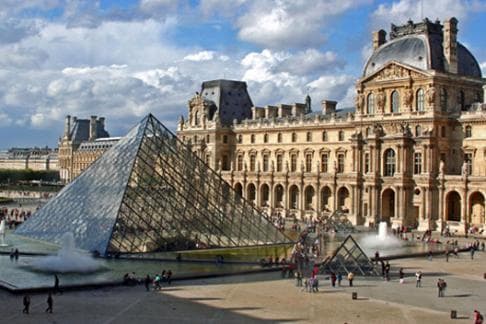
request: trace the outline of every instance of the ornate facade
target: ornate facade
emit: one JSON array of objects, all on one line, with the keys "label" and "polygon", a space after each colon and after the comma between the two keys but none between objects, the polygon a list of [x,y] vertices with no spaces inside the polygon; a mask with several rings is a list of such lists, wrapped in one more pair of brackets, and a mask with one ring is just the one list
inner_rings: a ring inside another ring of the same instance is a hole
[{"label": "ornate facade", "polygon": [[66,183],[71,181],[75,178],[85,169],[99,157],[120,138],[111,138],[105,129],[105,119],[102,117],[93,116],[89,119],[78,119],[75,117],[67,116],[65,121],[64,134],[59,140],[58,153],[58,161],[61,180]]},{"label": "ornate facade", "polygon": [[457,20],[453,18],[442,23],[426,20],[418,23],[409,22],[402,26],[392,26],[388,39],[384,30],[373,33],[373,53],[364,67],[363,74],[356,84],[356,100],[354,109],[336,110],[336,102],[323,99],[319,111],[311,111],[311,99],[306,97],[306,103],[260,107],[253,106],[244,82],[224,80],[204,82],[201,91],[190,100],[187,120],[181,117],[178,126],[178,137],[190,145],[194,151],[244,197],[270,214],[294,215],[298,217],[317,217],[341,209],[354,224],[371,225],[384,220],[394,226],[415,226],[421,229],[444,229],[447,225],[451,231],[485,230],[486,164],[486,104],[484,100],[486,90],[479,66],[472,54],[457,40]]}]

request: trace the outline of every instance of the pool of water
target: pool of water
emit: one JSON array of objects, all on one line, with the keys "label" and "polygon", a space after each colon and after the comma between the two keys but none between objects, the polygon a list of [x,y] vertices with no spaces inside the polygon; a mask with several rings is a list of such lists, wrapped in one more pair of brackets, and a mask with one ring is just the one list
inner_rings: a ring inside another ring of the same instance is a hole
[{"label": "pool of water", "polygon": [[[375,236],[378,234],[374,232],[359,232],[357,233],[351,233],[352,236],[366,254],[370,257],[374,257],[376,251],[378,250],[381,256],[389,256],[432,251],[432,252],[445,250],[444,244],[430,243],[426,243],[420,240],[416,237],[412,240],[412,234],[408,234],[409,240],[405,241],[406,240],[401,241],[402,245],[398,247],[394,246],[388,246],[384,245],[377,248],[369,248],[363,243],[366,236]],[[339,246],[350,233],[326,233],[323,240],[320,244],[324,255],[331,255]]]},{"label": "pool of water", "polygon": [[[248,264],[226,264],[206,263],[184,262],[167,262],[135,260],[115,259],[100,259],[99,261],[104,269],[94,273],[84,274],[59,274],[61,285],[94,284],[121,280],[125,273],[135,272],[136,276],[141,278],[148,274],[152,277],[157,273],[170,269],[173,273],[175,278],[194,275],[209,274],[218,274],[232,272],[238,272],[258,269],[260,266]],[[36,256],[20,256],[18,261],[10,260],[9,255],[0,255],[0,280],[9,284],[17,288],[48,287],[52,286],[54,282],[53,274],[34,271],[30,266],[31,262],[40,257]]]}]

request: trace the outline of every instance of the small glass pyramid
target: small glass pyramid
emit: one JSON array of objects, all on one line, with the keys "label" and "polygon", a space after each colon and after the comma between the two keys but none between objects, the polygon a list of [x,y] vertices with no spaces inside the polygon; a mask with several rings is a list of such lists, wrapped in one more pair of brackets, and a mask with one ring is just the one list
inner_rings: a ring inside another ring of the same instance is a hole
[{"label": "small glass pyramid", "polygon": [[321,268],[324,272],[331,272],[345,274],[352,272],[355,274],[376,276],[378,273],[371,261],[351,235],[348,235],[346,238],[330,257],[329,257],[322,263]]},{"label": "small glass pyramid", "polygon": [[267,218],[241,197],[216,173],[194,154],[151,114],[146,117],[125,136],[27,221],[16,230],[16,234],[57,243],[65,232],[73,232],[77,247],[104,255],[114,253],[140,253],[202,249],[258,246],[291,243]]}]

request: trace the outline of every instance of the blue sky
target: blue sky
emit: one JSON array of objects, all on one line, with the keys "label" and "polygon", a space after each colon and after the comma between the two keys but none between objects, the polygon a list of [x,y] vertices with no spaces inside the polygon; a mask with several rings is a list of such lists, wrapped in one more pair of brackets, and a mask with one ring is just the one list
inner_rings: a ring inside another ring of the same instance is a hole
[{"label": "blue sky", "polygon": [[362,0],[180,0],[1,0],[0,6],[0,148],[55,145],[62,132],[64,116],[68,114],[87,119],[91,115],[105,116],[108,130],[112,135],[122,135],[147,113],[152,112],[172,130],[179,115],[185,115],[187,102],[205,80],[224,78],[247,81],[254,104],[262,106],[269,104],[302,102],[308,91],[316,104],[323,99],[337,100],[342,108],[353,104],[354,84],[361,74],[363,65],[371,50],[371,32],[382,28],[388,31],[390,23],[401,24],[410,19],[419,20],[423,17],[442,20],[454,16],[459,19],[459,40],[470,48],[486,73],[486,42],[483,34],[486,29],[486,0],[396,0],[384,1]]}]

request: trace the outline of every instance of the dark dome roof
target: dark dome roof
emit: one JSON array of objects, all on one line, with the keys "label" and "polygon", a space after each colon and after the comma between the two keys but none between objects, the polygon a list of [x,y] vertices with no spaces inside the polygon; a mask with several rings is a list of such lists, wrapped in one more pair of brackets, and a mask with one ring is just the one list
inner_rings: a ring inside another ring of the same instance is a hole
[{"label": "dark dome roof", "polygon": [[[443,54],[442,39],[439,35],[434,35],[417,34],[400,37],[392,40],[384,44],[373,53],[367,63],[366,63],[363,76],[368,76],[379,70],[389,62],[394,61],[402,63],[424,70],[435,70],[441,72],[445,72],[444,63],[445,59]],[[482,74],[479,65],[474,57],[462,44],[458,43],[458,74],[460,75],[481,78]]]}]

